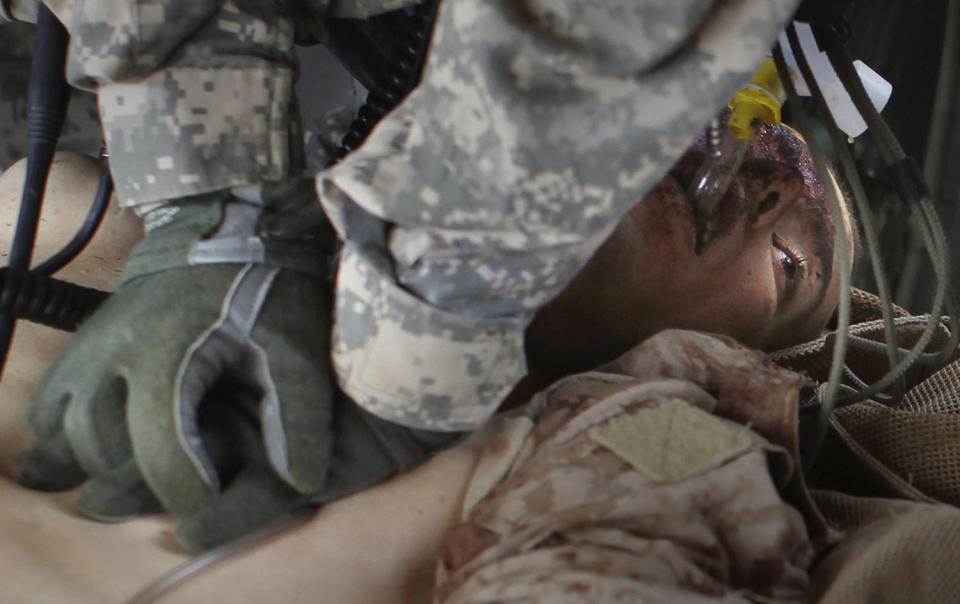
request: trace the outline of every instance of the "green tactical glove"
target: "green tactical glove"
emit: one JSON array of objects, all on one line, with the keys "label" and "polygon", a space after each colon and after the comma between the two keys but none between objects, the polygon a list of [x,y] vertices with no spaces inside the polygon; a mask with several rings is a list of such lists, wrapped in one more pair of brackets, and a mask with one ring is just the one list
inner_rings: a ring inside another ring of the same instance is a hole
[{"label": "green tactical glove", "polygon": [[148,235],[133,252],[122,288],[82,325],[57,363],[46,374],[28,401],[27,410],[35,441],[18,456],[21,483],[48,491],[81,486],[76,504],[83,513],[101,520],[120,520],[165,509],[181,518],[174,535],[187,550],[201,551],[258,529],[296,507],[334,500],[422,462],[434,451],[455,443],[462,435],[415,430],[384,421],[360,409],[332,385],[329,364],[329,288],[325,276],[335,239],[313,195],[312,181],[302,181],[256,193],[247,202],[230,195],[203,196],[163,207],[147,217]]},{"label": "green tactical glove", "polygon": [[[83,484],[77,501],[81,511],[101,519],[121,519],[164,509],[181,516],[225,513],[235,528],[211,539],[198,534],[183,539],[192,550],[238,535],[270,520],[293,498],[322,491],[330,463],[334,389],[329,369],[329,288],[324,278],[333,241],[332,232],[313,232],[313,241],[288,243],[257,237],[262,217],[278,218],[259,204],[245,202],[230,195],[212,195],[165,206],[130,260],[124,284],[78,331],[26,403],[34,440],[18,457],[21,483],[35,488],[64,489]],[[249,431],[239,431],[236,413],[256,413],[260,453],[251,453]],[[248,509],[259,504],[242,495],[244,490],[261,492],[261,512]],[[244,471],[230,473],[228,466],[239,450]],[[246,499],[245,510],[230,512],[240,499]],[[202,412],[207,405],[219,406],[219,413]]]}]

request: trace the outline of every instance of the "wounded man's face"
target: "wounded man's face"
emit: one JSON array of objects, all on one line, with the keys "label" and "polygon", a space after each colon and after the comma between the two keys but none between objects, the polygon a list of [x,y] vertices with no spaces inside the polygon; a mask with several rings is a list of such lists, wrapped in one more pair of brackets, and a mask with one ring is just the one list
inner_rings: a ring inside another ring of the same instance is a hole
[{"label": "wounded man's face", "polygon": [[[704,143],[699,140],[652,191],[623,218],[614,232],[569,287],[540,313],[528,333],[528,348],[533,364],[558,346],[572,346],[579,340],[568,328],[572,323],[592,336],[580,342],[582,351],[559,363],[574,371],[614,358],[657,331],[668,328],[695,329],[732,336],[746,344],[770,350],[812,339],[822,330],[837,304],[839,276],[830,208],[805,142],[788,126],[764,126],[745,158],[736,180],[710,221],[711,237],[698,256],[693,249],[695,222],[685,189],[703,159]],[[844,209],[845,241],[852,253],[853,237],[850,217]]]}]

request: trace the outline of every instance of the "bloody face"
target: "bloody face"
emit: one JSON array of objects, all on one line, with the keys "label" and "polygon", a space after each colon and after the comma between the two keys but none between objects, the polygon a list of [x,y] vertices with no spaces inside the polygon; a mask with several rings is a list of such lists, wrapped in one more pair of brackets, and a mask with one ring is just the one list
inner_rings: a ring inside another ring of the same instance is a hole
[{"label": "bloody face", "polygon": [[[728,335],[756,348],[773,349],[812,339],[819,334],[837,304],[839,287],[832,218],[823,185],[816,175],[807,146],[793,130],[781,125],[763,127],[747,154],[731,189],[727,192],[710,223],[711,237],[698,256],[693,250],[695,223],[685,189],[702,161],[705,149],[703,139],[697,141],[658,185],[624,216],[617,228],[566,290],[555,300],[542,309],[528,331],[528,354],[532,367],[543,362],[564,371],[585,370],[618,356],[653,333],[668,328],[687,328]],[[851,217],[844,215],[846,241],[852,250]]]}]

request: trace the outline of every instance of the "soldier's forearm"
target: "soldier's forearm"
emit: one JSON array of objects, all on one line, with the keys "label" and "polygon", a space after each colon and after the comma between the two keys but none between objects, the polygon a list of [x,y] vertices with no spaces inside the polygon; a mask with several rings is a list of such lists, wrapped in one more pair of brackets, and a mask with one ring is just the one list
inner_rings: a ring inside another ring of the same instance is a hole
[{"label": "soldier's forearm", "polygon": [[321,202],[348,245],[339,275],[333,357],[343,390],[365,408],[391,420],[420,427],[467,429],[482,423],[525,372],[521,334],[532,314],[564,288],[615,226],[620,217],[650,191],[734,91],[753,72],[795,6],[795,0],[730,2],[645,0],[528,0],[480,5],[469,0],[445,0],[440,4],[428,61],[417,89],[379,123],[363,146],[317,177]]}]

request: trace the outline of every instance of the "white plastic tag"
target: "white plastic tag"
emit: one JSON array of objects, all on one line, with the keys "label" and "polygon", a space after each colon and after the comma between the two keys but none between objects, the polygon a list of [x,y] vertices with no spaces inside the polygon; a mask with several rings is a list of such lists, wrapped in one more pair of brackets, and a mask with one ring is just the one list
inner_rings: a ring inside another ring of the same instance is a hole
[{"label": "white plastic tag", "polygon": [[[811,26],[806,23],[794,21],[792,25],[795,29],[802,50],[838,127],[850,137],[857,137],[866,130],[867,126],[839,79],[829,61],[827,55],[818,49]],[[892,91],[892,85],[861,61],[855,60],[854,66],[874,107],[880,112],[889,100]],[[784,57],[799,95],[810,96],[810,90],[800,71],[785,32],[781,32],[779,38]]]}]

